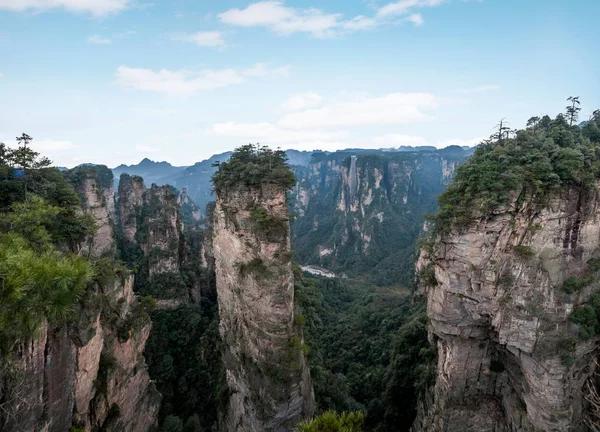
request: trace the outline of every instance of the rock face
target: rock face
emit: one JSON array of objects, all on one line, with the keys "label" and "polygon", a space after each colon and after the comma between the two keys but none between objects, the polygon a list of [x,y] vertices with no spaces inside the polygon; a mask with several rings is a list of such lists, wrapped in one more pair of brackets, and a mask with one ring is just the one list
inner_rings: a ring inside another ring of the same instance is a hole
[{"label": "rock face", "polygon": [[148,260],[149,280],[159,274],[179,272],[179,244],[182,227],[179,215],[178,194],[171,186],[153,186],[143,194],[143,203],[141,219],[141,229],[137,237],[141,248]]},{"label": "rock face", "polygon": [[[110,267],[103,278],[92,282],[81,300],[73,322],[67,325],[44,323],[38,330],[37,339],[21,342],[15,349],[14,384],[6,403],[0,416],[0,429],[8,431],[67,431],[72,425],[86,430],[127,431],[146,432],[156,425],[161,398],[150,380],[142,353],[151,327],[150,320],[133,292],[133,276],[126,271],[115,273]],[[87,172],[77,187],[83,201],[83,208],[93,216],[99,231],[90,243],[90,250],[82,250],[94,257],[114,257],[115,246],[112,213],[112,187],[102,188],[100,173]]]},{"label": "rock face", "polygon": [[137,244],[136,235],[138,227],[139,215],[143,202],[143,198],[146,188],[143,179],[138,176],[130,176],[126,174],[122,174],[119,181],[118,198],[118,207],[120,223],[120,228],[122,231],[122,242],[124,247],[130,247],[135,244]]},{"label": "rock face", "polygon": [[294,322],[294,280],[290,260],[289,213],[285,190],[272,184],[265,184],[260,188],[238,188],[218,194],[214,218],[215,224],[213,246],[215,259],[221,335],[225,346],[224,360],[230,396],[221,424],[221,431],[290,431],[300,420],[311,416],[314,411],[314,398],[309,370],[305,358],[301,327]]},{"label": "rock face", "polygon": [[470,153],[458,148],[455,152],[443,150],[435,152],[399,152],[371,154],[340,152],[329,155],[314,156],[309,168],[297,168],[298,183],[294,192],[297,217],[292,226],[293,248],[299,262],[326,268],[338,274],[352,276],[367,274],[376,282],[381,284],[410,283],[414,274],[413,257],[414,246],[421,232],[423,216],[436,210],[436,198],[444,189],[455,169]]},{"label": "rock face", "polygon": [[567,277],[593,273],[597,281],[597,268],[592,269],[589,260],[598,257],[600,238],[599,192],[597,188],[591,192],[572,189],[552,198],[543,206],[526,201],[522,204],[516,199],[490,217],[478,221],[461,230],[456,229],[436,240],[432,249],[423,249],[417,266],[429,286],[422,285],[427,292],[431,339],[438,344],[437,380],[429,401],[423,406],[413,427],[413,431],[583,431],[583,384],[593,371],[596,340],[585,341],[578,337],[578,327],[568,319],[574,308],[588,301],[593,291],[599,288],[596,281],[570,295],[562,288]]}]

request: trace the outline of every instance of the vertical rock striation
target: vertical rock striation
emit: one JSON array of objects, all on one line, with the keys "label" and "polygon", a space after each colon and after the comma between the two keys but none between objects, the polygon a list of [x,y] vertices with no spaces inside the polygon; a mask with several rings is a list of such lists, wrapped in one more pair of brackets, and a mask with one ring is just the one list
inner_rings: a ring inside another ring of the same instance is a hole
[{"label": "vertical rock striation", "polygon": [[294,279],[290,259],[289,212],[285,189],[275,184],[265,183],[259,187],[235,187],[217,192],[217,202],[214,217],[215,224],[213,246],[215,259],[221,335],[225,346],[224,360],[230,397],[221,424],[222,431],[290,431],[300,420],[312,416],[314,409],[314,398],[309,370],[305,358],[301,327],[294,322]]},{"label": "vertical rock striation", "polygon": [[393,152],[374,154],[339,152],[328,155],[315,155],[308,168],[298,167],[296,174],[298,182],[294,191],[297,217],[292,226],[293,248],[297,258],[303,264],[316,265],[351,277],[368,274],[371,280],[381,285],[401,283],[409,286],[414,274],[414,247],[421,232],[423,216],[436,210],[436,197],[442,192],[457,166],[465,160],[470,153],[461,149],[447,149],[434,152]]},{"label": "vertical rock striation", "polygon": [[146,432],[155,426],[161,398],[150,380],[142,353],[151,327],[149,318],[133,291],[133,276],[125,269],[116,272],[110,260],[115,255],[112,175],[106,167],[99,166],[69,173],[70,178],[82,198],[83,209],[92,216],[99,230],[89,243],[89,249],[81,249],[94,260],[105,263],[96,269],[98,273],[81,300],[72,322],[68,324],[44,323],[38,330],[38,335],[34,340],[24,341],[16,346],[14,369],[8,374],[0,373],[3,385],[9,377],[8,394],[1,392],[2,408],[0,415],[0,429],[8,431],[68,431],[72,425],[87,431],[97,430]]},{"label": "vertical rock striation", "polygon": [[[413,427],[413,431],[521,431],[550,432],[587,430],[583,422],[583,385],[594,369],[594,354],[598,338],[583,340],[577,336],[579,327],[568,318],[578,306],[586,302],[599,289],[597,260],[600,246],[599,192],[597,187],[590,190],[570,188],[551,196],[543,206],[527,200],[520,202],[516,197],[489,217],[480,219],[461,230],[455,229],[437,239],[431,249],[423,249],[417,266],[428,298],[428,315],[431,322],[430,336],[438,345],[437,379],[428,406],[423,407]],[[581,277],[585,274],[593,276],[579,292],[570,293],[563,287],[569,277]]]}]

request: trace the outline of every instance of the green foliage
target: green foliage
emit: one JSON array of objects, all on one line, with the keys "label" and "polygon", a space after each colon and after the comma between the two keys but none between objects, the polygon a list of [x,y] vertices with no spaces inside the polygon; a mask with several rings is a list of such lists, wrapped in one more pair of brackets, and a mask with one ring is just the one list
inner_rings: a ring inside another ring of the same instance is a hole
[{"label": "green foliage", "polygon": [[410,297],[404,293],[358,284],[349,284],[342,281],[322,278],[303,277],[296,267],[295,272],[295,297],[305,321],[303,328],[305,343],[311,347],[308,356],[318,409],[322,410],[349,411],[359,410],[366,412],[365,429],[376,431],[408,431],[415,417],[417,397],[431,384],[435,375],[435,351],[427,339],[427,323],[423,305],[411,305]]},{"label": "green foliage", "polygon": [[64,322],[73,316],[75,306],[93,275],[91,267],[88,262],[78,256],[66,255],[50,248],[40,252],[32,248],[29,242],[18,234],[0,234],[0,284],[2,288],[0,295],[0,347],[3,351],[11,347],[14,342],[34,335],[43,317],[55,322]]},{"label": "green foliage", "polygon": [[288,233],[288,226],[287,222],[268,213],[267,209],[261,206],[255,205],[250,208],[250,218],[253,222],[257,232],[261,236],[272,242],[280,241],[284,241]]},{"label": "green foliage", "polygon": [[354,412],[342,412],[341,414],[331,410],[325,412],[319,416],[309,421],[304,421],[300,423],[296,429],[297,432],[360,432],[364,430],[365,415],[360,411]]},{"label": "green foliage", "polygon": [[144,354],[148,364],[150,376],[155,380],[158,391],[163,395],[160,416],[162,420],[171,415],[179,417],[185,424],[184,431],[208,431],[216,423],[219,404],[220,389],[224,380],[218,324],[216,296],[203,299],[202,306],[184,305],[174,310],[157,310],[151,314],[153,326]]},{"label": "green foliage", "polygon": [[103,189],[107,189],[113,186],[114,178],[112,171],[104,165],[80,165],[80,166],[64,172],[65,176],[74,186],[78,191],[82,187],[86,179],[95,179],[100,187]]},{"label": "green foliage", "polygon": [[52,163],[49,159],[40,155],[40,153],[36,152],[29,147],[27,147],[33,139],[24,132],[21,137],[17,137],[17,141],[20,143],[19,147],[15,149],[8,148],[4,143],[0,143],[0,164],[15,168],[32,169],[38,169],[50,166]]},{"label": "green foliage", "polygon": [[600,306],[600,295],[596,294],[592,299],[591,304],[586,304],[578,307],[570,314],[570,321],[579,326],[579,337],[584,340],[588,340],[600,332],[600,324],[599,320]]},{"label": "green foliage", "polygon": [[261,258],[253,258],[252,260],[246,263],[238,263],[237,266],[240,276],[245,277],[250,275],[254,276],[258,278],[267,278],[272,276],[272,273],[265,264]]},{"label": "green foliage", "polygon": [[514,251],[516,255],[520,258],[524,260],[528,260],[532,258],[534,255],[534,253],[531,247],[523,245],[518,245],[514,246]]},{"label": "green foliage", "polygon": [[433,263],[428,263],[428,265],[419,272],[418,276],[420,281],[429,287],[434,287],[438,285],[438,282],[435,276],[435,271]]},{"label": "green foliage", "polygon": [[212,180],[215,190],[219,193],[239,187],[259,187],[263,184],[268,183],[274,184],[288,190],[292,189],[295,184],[295,179],[287,164],[287,156],[283,150],[272,150],[264,146],[248,144],[240,147],[235,150],[228,162],[219,163],[219,170],[213,175]]},{"label": "green foliage", "polygon": [[578,276],[569,276],[565,281],[563,286],[563,290],[568,293],[571,294],[578,292],[586,286],[591,282],[587,279],[582,278]]},{"label": "green foliage", "polygon": [[[414,285],[417,244],[422,232],[424,215],[437,211],[436,199],[446,186],[442,173],[444,164],[464,161],[470,153],[459,148],[458,151],[412,152],[387,152],[379,154],[359,154],[356,161],[356,168],[360,175],[354,200],[370,197],[370,204],[363,203],[359,207],[363,209],[355,212],[350,208],[340,211],[339,206],[342,194],[349,200],[348,191],[339,166],[350,167],[351,158],[349,153],[339,152],[314,156],[310,167],[294,167],[302,191],[310,191],[310,198],[302,216],[292,221],[291,227],[292,247],[296,258],[300,263],[317,265],[352,278],[362,278],[366,281],[380,286],[401,285],[409,287]],[[333,253],[322,255],[323,248],[329,248]],[[367,235],[370,239],[367,245]]]},{"label": "green foliage", "polygon": [[162,432],[183,432],[183,421],[178,417],[173,415],[168,415],[163,423]]},{"label": "green foliage", "polygon": [[[553,121],[546,116],[538,121],[532,120],[528,129],[518,131],[516,137],[498,142],[490,141],[480,146],[470,160],[459,168],[452,183],[439,198],[439,210],[435,217],[435,232],[445,232],[454,227],[463,227],[476,217],[486,217],[499,207],[506,204],[512,199],[522,200],[532,198],[541,203],[562,186],[569,185],[586,188],[591,187],[600,174],[600,141],[590,128],[570,127],[563,116],[559,114]],[[591,120],[597,127],[598,120]]]}]

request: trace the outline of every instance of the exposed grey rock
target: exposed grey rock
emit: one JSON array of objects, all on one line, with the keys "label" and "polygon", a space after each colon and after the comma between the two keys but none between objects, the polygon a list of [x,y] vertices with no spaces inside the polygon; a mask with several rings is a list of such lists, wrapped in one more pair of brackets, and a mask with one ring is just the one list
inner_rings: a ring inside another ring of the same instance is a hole
[{"label": "exposed grey rock", "polygon": [[[273,185],[263,185],[262,188],[230,190],[217,196],[213,247],[215,259],[221,335],[225,346],[224,360],[230,396],[226,411],[221,422],[221,431],[290,431],[299,421],[312,415],[314,411],[314,398],[310,374],[302,348],[303,343],[301,327],[294,324],[294,280],[290,260],[289,213],[285,190]],[[251,214],[251,208],[262,207],[274,221],[269,234],[258,228]]]},{"label": "exposed grey rock", "polygon": [[436,241],[432,251],[422,250],[417,267],[421,272],[428,266],[433,266],[438,286],[424,287],[428,300],[427,312],[431,322],[430,333],[438,348],[437,381],[427,403],[422,404],[413,431],[583,431],[583,385],[594,369],[594,351],[598,340],[584,341],[577,338],[577,327],[568,320],[573,308],[586,301],[599,287],[597,281],[576,295],[568,295],[562,288],[566,277],[581,274],[590,258],[597,257],[600,240],[600,215],[598,211],[598,191],[587,192],[571,188],[561,196],[554,196],[544,207],[529,201],[517,206],[517,198],[489,218],[478,220],[462,230],[454,230]]}]

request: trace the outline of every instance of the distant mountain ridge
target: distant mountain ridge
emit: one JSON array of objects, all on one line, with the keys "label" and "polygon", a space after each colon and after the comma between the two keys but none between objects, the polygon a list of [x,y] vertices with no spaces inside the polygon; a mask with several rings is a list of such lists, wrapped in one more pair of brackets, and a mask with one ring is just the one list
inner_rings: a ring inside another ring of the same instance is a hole
[{"label": "distant mountain ridge", "polygon": [[147,184],[155,183],[159,186],[168,183],[162,180],[164,178],[170,176],[187,168],[187,166],[174,166],[165,161],[158,162],[145,158],[137,164],[131,165],[122,164],[112,169],[113,174],[117,181],[122,173],[126,173],[130,175],[137,175],[143,178]]},{"label": "distant mountain ridge", "polygon": [[[154,183],[160,186],[169,184],[180,189],[186,188],[188,195],[203,211],[208,203],[214,200],[212,189],[211,178],[217,167],[211,166],[216,162],[226,162],[230,157],[232,152],[223,152],[189,166],[174,166],[167,162],[155,162],[145,157],[139,164],[128,165],[122,164],[112,169],[117,184],[121,174],[137,175],[143,178],[146,184],[150,185]],[[290,149],[286,151],[289,164],[294,167],[309,167],[314,154],[328,155],[335,154],[361,154],[384,155],[396,152],[428,152],[437,151],[436,147],[428,146],[402,146],[398,148],[364,149],[357,148],[340,150],[335,152],[323,151],[302,151]],[[455,148],[460,151],[464,149],[453,145],[447,149]]]}]

